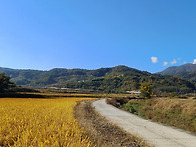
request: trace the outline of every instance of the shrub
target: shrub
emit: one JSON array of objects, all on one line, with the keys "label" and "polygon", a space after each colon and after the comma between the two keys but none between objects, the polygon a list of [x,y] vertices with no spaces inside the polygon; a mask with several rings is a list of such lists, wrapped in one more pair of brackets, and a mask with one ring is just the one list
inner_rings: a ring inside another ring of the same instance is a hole
[{"label": "shrub", "polygon": [[150,84],[151,83],[146,82],[144,83],[142,83],[140,89],[141,92],[140,97],[145,98],[150,98],[152,93],[152,88]]}]

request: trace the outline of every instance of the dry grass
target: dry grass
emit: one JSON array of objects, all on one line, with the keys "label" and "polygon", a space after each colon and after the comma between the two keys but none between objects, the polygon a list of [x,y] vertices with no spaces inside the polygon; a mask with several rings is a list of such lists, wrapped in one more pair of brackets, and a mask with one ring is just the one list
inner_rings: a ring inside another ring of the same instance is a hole
[{"label": "dry grass", "polygon": [[0,146],[22,146],[20,147],[29,146],[74,146],[78,147],[82,146],[84,147],[91,146],[92,144],[88,136],[85,135],[84,129],[80,128],[78,124],[73,115],[73,109],[76,104],[76,101],[83,100],[76,98],[52,99],[21,99],[17,98],[17,99],[2,98],[0,101],[0,112],[1,116],[0,119]]},{"label": "dry grass", "polygon": [[196,114],[196,100],[190,99],[164,99],[163,98],[155,100],[156,105],[153,107],[156,108],[156,107],[159,108],[164,109],[164,111],[168,111],[174,108],[180,108],[182,112],[181,114],[186,115],[192,115]]}]

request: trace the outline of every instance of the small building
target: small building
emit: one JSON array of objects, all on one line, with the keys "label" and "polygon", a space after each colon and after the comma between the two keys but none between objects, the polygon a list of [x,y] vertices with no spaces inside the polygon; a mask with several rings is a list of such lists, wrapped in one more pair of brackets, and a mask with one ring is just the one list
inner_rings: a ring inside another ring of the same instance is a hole
[{"label": "small building", "polygon": [[140,94],[142,92],[138,91],[126,91],[127,93],[132,94]]}]

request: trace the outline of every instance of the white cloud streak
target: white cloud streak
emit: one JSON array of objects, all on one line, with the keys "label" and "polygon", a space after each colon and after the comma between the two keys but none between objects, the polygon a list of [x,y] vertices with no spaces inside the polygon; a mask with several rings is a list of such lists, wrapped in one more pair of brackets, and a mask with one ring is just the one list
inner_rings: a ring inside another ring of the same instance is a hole
[{"label": "white cloud streak", "polygon": [[176,64],[177,62],[175,58],[174,60],[170,62],[172,64]]},{"label": "white cloud streak", "polygon": [[168,64],[168,62],[163,62],[163,66],[167,66]]},{"label": "white cloud streak", "polygon": [[193,64],[196,64],[196,59],[194,59]]},{"label": "white cloud streak", "polygon": [[158,62],[158,58],[156,57],[151,57],[152,63],[157,63]]}]

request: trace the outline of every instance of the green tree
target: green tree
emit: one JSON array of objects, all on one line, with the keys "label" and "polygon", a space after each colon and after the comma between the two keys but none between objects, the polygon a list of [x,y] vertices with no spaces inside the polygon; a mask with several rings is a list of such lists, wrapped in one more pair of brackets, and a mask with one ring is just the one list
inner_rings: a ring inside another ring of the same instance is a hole
[{"label": "green tree", "polygon": [[145,82],[141,84],[140,88],[140,92],[141,92],[140,96],[144,98],[150,98],[152,93],[152,88],[150,84],[151,83]]},{"label": "green tree", "polygon": [[10,81],[10,77],[6,76],[3,72],[1,75],[0,73],[0,92],[3,92],[7,89],[14,86],[14,83]]}]

